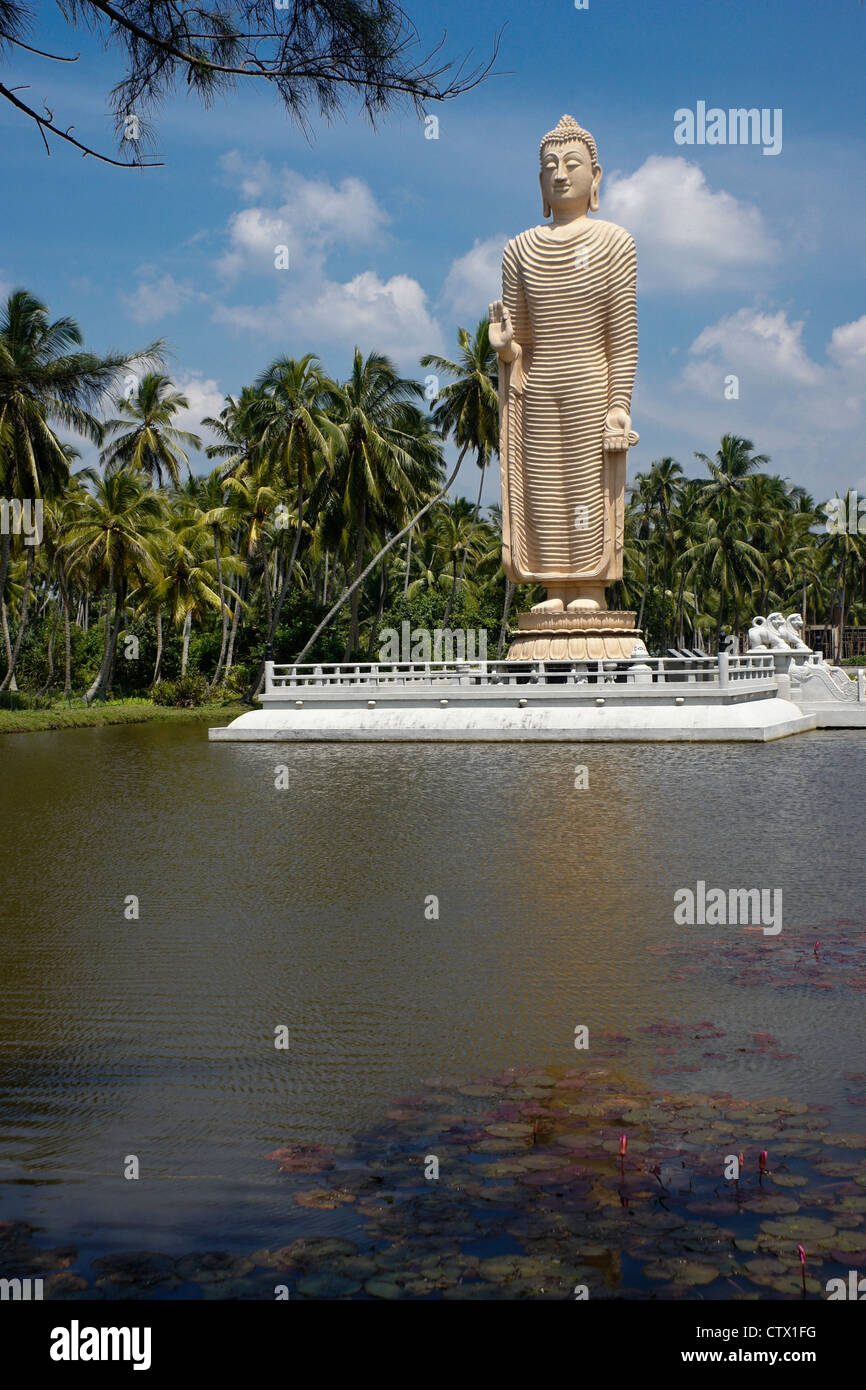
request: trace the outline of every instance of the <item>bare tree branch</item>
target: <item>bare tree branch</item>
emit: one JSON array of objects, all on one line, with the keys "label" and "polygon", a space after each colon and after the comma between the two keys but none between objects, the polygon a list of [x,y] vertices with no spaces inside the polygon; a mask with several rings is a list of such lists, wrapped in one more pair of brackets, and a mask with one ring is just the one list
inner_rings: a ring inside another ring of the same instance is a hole
[{"label": "bare tree branch", "polygon": [[[71,127],[64,131],[55,126],[52,119],[47,119],[15,96],[14,92],[0,83],[0,95],[32,119],[37,125],[49,156],[51,152],[45,133],[46,130],[82,151],[84,156],[90,156],[102,162],[121,168],[142,168],[141,162],[127,162],[115,160],[83,144],[69,134]],[[162,167],[157,162],[144,167]]]}]

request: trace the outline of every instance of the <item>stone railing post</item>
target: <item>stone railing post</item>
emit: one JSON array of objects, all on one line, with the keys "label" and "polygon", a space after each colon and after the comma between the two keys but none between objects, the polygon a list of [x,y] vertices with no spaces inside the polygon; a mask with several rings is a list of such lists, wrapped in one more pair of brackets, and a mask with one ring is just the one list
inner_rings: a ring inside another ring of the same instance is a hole
[{"label": "stone railing post", "polygon": [[717,657],[719,684],[720,689],[728,689],[730,681],[730,672],[729,668],[730,658],[728,652],[720,650]]}]

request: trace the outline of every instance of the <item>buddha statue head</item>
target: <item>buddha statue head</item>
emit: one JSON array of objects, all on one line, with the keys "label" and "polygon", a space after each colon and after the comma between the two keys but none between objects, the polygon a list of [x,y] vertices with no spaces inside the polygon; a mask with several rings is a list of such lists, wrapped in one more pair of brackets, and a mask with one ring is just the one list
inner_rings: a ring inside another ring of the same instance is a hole
[{"label": "buddha statue head", "polygon": [[564,115],[556,127],[543,138],[540,147],[540,179],[545,219],[557,212],[565,222],[584,216],[588,210],[598,211],[598,193],[602,173],[593,136],[568,115]]}]

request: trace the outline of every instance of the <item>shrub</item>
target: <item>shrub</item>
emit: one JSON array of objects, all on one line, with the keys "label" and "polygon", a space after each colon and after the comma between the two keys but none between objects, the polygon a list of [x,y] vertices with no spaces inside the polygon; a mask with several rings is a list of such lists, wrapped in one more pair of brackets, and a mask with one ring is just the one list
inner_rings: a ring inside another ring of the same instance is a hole
[{"label": "shrub", "polygon": [[206,678],[196,671],[176,680],[160,680],[153,688],[152,694],[154,702],[165,706],[186,707],[196,707],[202,705],[208,697],[208,688]]}]

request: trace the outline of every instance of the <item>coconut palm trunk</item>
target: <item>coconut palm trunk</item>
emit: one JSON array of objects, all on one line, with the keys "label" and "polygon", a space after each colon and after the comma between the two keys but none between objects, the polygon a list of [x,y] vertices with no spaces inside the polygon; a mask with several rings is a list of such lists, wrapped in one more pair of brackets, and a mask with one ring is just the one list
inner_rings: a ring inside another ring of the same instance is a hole
[{"label": "coconut palm trunk", "polygon": [[503,658],[507,636],[507,629],[509,612],[513,596],[516,586],[513,582],[506,578],[506,585],[502,619],[499,638],[497,654],[499,659]]},{"label": "coconut palm trunk", "polygon": [[[11,668],[12,664],[12,649],[8,624],[7,609],[5,601],[0,600],[0,623],[2,623],[2,628],[6,657],[7,669]],[[13,675],[9,688],[14,691],[17,690],[17,684]]]},{"label": "coconut palm trunk", "polygon": [[372,662],[375,640],[383,613],[387,589],[387,570],[385,561],[383,559],[380,572],[380,585],[378,607],[376,616],[371,626],[367,650],[367,661]]},{"label": "coconut palm trunk", "polygon": [[15,671],[27,622],[33,565],[34,547],[28,547],[25,565],[25,575],[22,595],[19,625],[7,672],[0,684],[0,692],[9,689],[15,676]]},{"label": "coconut palm trunk", "polygon": [[[304,500],[303,487],[303,478],[300,478],[298,490],[298,523],[295,538],[284,578],[275,604],[267,625],[266,651],[271,647],[278,625],[284,603],[292,580],[302,534]],[[252,702],[258,694],[263,683],[266,657],[263,655],[251,685],[244,698],[248,702]]]},{"label": "coconut palm trunk", "polygon": [[218,529],[214,528],[214,550],[218,582],[218,590],[220,603],[221,623],[221,645],[216,669],[210,685],[211,689],[215,688],[219,683],[227,648],[229,624],[229,610],[225,601],[225,597]]},{"label": "coconut palm trunk", "polygon": [[157,645],[153,677],[151,685],[152,687],[156,685],[160,678],[161,668],[163,653],[163,633],[162,612],[161,607],[157,607],[156,616]]},{"label": "coconut palm trunk", "polygon": [[65,582],[61,576],[59,580],[64,622],[64,686],[63,693],[66,697],[71,694],[71,627],[70,604],[69,596]]},{"label": "coconut palm trunk", "polygon": [[239,624],[239,619],[248,585],[248,577],[244,576],[239,587],[235,603],[229,639],[225,670],[225,677],[227,680],[232,668],[234,648]]},{"label": "coconut palm trunk", "polygon": [[646,601],[649,582],[650,554],[650,535],[647,513],[647,534],[645,540],[645,558],[644,575],[640,606],[637,622],[638,629],[642,629]]},{"label": "coconut palm trunk", "polygon": [[54,675],[54,645],[60,605],[56,601],[53,607],[52,620],[47,651],[47,679],[37,693],[38,699],[47,693],[53,683]]},{"label": "coconut palm trunk", "polygon": [[403,588],[403,596],[405,602],[408,597],[408,590],[411,567],[412,545],[413,540],[414,528],[410,528],[407,543],[406,559]]},{"label": "coconut palm trunk", "polygon": [[[486,470],[487,458],[481,458],[479,463],[481,474],[478,493],[473,515],[473,526],[477,525]],[[459,576],[453,596],[454,603],[459,596],[464,580],[466,566],[470,545],[468,540],[464,548]],[[443,627],[447,627],[453,602],[449,599],[449,604],[443,619]]]},{"label": "coconut palm trunk", "polygon": [[359,641],[359,614],[363,560],[366,546],[366,498],[362,502],[355,552],[355,581],[351,592],[350,629],[344,660],[348,660],[353,653],[357,650]]},{"label": "coconut palm trunk", "polygon": [[7,527],[3,532],[0,541],[0,598],[5,598],[6,586],[10,561],[11,547],[11,535]]},{"label": "coconut palm trunk", "polygon": [[99,669],[95,678],[85,695],[85,702],[89,704],[98,697],[104,697],[112,662],[112,621],[111,617],[112,603],[115,597],[115,568],[112,560],[110,567],[105,609],[105,626],[103,654]]},{"label": "coconut palm trunk", "polygon": [[192,618],[191,609],[186,614],[183,626],[183,639],[181,669],[181,678],[183,679],[186,675],[188,661]]},{"label": "coconut palm trunk", "polygon": [[685,621],[684,612],[684,599],[686,580],[686,574],[684,569],[679,586],[675,617],[675,628],[678,634],[678,639],[680,648],[684,645],[684,625]]}]

